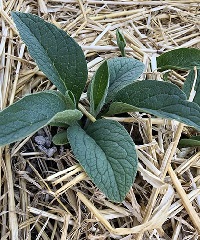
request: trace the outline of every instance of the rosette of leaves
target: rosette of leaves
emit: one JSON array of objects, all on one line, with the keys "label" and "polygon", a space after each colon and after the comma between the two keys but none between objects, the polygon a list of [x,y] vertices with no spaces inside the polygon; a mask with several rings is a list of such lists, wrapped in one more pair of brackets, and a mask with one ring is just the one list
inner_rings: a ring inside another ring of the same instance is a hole
[{"label": "rosette of leaves", "polygon": [[[175,119],[200,130],[200,108],[197,103],[189,102],[185,93],[176,86],[168,82],[149,81],[145,80],[141,81],[138,80],[144,69],[143,63],[133,58],[122,57],[110,59],[102,63],[94,75],[88,89],[88,97],[90,104],[89,114],[85,111],[80,111],[78,107],[80,97],[85,87],[88,73],[86,61],[81,47],[66,32],[47,22],[35,15],[13,11],[12,16],[22,40],[27,46],[30,54],[37,64],[39,68],[58,89],[54,91],[45,91],[25,96],[0,112],[0,145],[3,146],[21,140],[27,136],[34,133],[46,125],[61,126],[67,130],[54,137],[55,142],[62,144],[69,142],[74,155],[88,175],[100,190],[112,201],[122,202],[133,183],[136,175],[138,160],[133,140],[123,126],[115,121],[104,119],[105,109],[109,108],[106,114],[110,115],[130,111],[137,111],[146,112],[161,117]],[[82,121],[83,113],[88,117],[88,121]]]}]

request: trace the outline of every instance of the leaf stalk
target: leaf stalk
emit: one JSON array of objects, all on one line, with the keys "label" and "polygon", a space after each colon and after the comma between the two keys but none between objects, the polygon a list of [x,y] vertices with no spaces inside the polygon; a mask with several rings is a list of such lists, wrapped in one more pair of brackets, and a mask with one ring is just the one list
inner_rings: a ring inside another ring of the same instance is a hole
[{"label": "leaf stalk", "polygon": [[95,122],[96,120],[96,118],[95,118],[85,109],[83,105],[79,103],[78,106],[79,109],[90,121]]}]

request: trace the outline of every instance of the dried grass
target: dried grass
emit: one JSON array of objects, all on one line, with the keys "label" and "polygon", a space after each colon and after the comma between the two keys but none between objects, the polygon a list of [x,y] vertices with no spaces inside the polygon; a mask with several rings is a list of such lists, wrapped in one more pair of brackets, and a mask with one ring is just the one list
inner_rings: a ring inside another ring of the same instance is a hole
[{"label": "dried grass", "polygon": [[[145,114],[130,114],[130,117],[113,118],[125,125],[137,144],[137,150],[140,163],[136,180],[126,198],[121,204],[114,204],[106,200],[105,196],[96,188],[77,163],[69,149],[59,147],[53,156],[49,156],[39,148],[32,135],[22,141],[0,150],[1,161],[0,165],[1,169],[0,173],[1,189],[0,187],[1,229],[0,234],[1,240],[6,239],[43,239],[47,240],[60,239],[88,239],[92,240],[115,239],[127,240],[132,239],[198,239],[200,232],[200,217],[199,213],[200,201],[200,156],[198,148],[177,149],[177,144],[182,133],[190,135],[194,130],[172,121],[155,118]],[[200,18],[200,1],[139,1],[45,0],[32,1],[24,0],[0,0],[1,24],[1,36],[0,53],[1,57],[0,74],[0,105],[2,109],[25,94],[55,88],[37,67],[30,57],[25,46],[19,38],[10,15],[10,11],[21,11],[34,13],[62,28],[75,38],[82,47],[88,60],[89,80],[103,59],[120,55],[115,38],[115,31],[118,27],[123,30],[127,43],[126,51],[128,56],[137,58],[145,64],[145,75],[149,78],[160,79],[161,75],[155,71],[155,56],[167,50],[183,47],[193,47],[200,48],[199,24]],[[184,75],[171,71],[170,80],[181,87],[185,79]],[[52,129],[46,127],[37,134],[52,139]],[[150,68],[151,63],[153,72]]]}]

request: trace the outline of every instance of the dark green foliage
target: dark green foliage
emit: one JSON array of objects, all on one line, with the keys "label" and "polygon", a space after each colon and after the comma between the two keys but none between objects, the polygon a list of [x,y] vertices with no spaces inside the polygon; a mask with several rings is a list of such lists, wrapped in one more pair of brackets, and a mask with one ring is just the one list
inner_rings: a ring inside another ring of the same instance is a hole
[{"label": "dark green foliage", "polygon": [[[137,172],[138,160],[134,142],[123,126],[117,122],[104,119],[98,119],[93,123],[94,117],[99,118],[105,105],[110,107],[107,114],[121,113],[131,111],[139,111],[149,113],[160,117],[174,119],[194,127],[199,130],[200,128],[199,69],[195,87],[196,95],[193,103],[187,100],[190,94],[194,81],[194,66],[200,68],[200,51],[195,49],[178,49],[164,54],[157,58],[160,70],[171,69],[192,69],[182,91],[175,85],[168,82],[149,80],[138,81],[144,70],[144,64],[136,59],[124,57],[109,59],[101,65],[94,75],[88,89],[88,95],[90,107],[90,114],[81,108],[82,111],[89,119],[82,118],[82,114],[77,108],[79,100],[87,80],[87,66],[83,52],[80,47],[67,33],[48,23],[35,15],[17,12],[11,14],[22,39],[26,44],[31,55],[39,67],[56,86],[59,91],[46,91],[26,96],[12,105],[0,112],[0,146],[18,141],[47,125],[60,126],[65,129],[53,137],[53,143],[61,145],[69,142],[75,156],[85,170],[88,175],[109,199],[118,202],[122,202],[133,183]],[[124,55],[125,40],[118,30],[117,39],[120,49]],[[200,139],[190,139],[196,143]]]}]

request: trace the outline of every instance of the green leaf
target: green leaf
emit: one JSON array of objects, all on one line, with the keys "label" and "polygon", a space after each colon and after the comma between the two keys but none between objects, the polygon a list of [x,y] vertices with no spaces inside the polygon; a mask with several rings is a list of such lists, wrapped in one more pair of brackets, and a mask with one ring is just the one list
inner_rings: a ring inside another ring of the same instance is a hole
[{"label": "green leaf", "polygon": [[108,102],[111,100],[113,100],[118,91],[119,91],[123,88],[132,83],[140,77],[143,72],[144,68],[144,64],[141,62],[133,58],[122,57],[118,58],[108,59],[108,64],[110,76],[110,80],[107,98],[106,97],[106,102]]},{"label": "green leaf", "polygon": [[66,125],[73,125],[78,123],[76,122],[82,118],[82,114],[79,110],[75,109],[73,110],[67,110],[60,112],[59,112],[54,116],[53,117],[49,123],[52,126],[63,126],[63,124]]},{"label": "green leaf", "polygon": [[157,57],[157,67],[162,71],[170,69],[174,69],[187,70],[193,69],[195,65],[198,68],[200,68],[200,50],[192,48],[180,48],[178,49],[169,51]]},{"label": "green leaf", "polygon": [[[188,98],[189,98],[191,90],[192,90],[193,85],[195,77],[195,71],[193,70],[191,70],[187,77],[185,82],[184,83],[183,90],[185,93],[187,97]],[[195,96],[193,100],[193,102],[197,103],[200,107],[200,69],[198,70],[197,71],[197,76],[196,83],[194,89],[196,92]]]},{"label": "green leaf", "polygon": [[48,124],[51,120],[57,113],[66,109],[66,103],[63,95],[58,92],[54,91],[44,91],[46,92],[41,92],[25,96],[20,100],[0,112],[0,146],[2,146],[22,139],[35,132],[44,126]]},{"label": "green leaf", "polygon": [[200,146],[200,136],[198,136],[196,137],[198,138],[192,137],[188,139],[181,139],[179,142],[178,146],[181,147],[196,147]]},{"label": "green leaf", "polygon": [[119,29],[117,29],[116,32],[117,44],[121,52],[122,57],[125,57],[126,53],[125,55],[125,51],[126,41],[123,35]]},{"label": "green leaf", "polygon": [[122,125],[115,121],[102,119],[95,122],[89,126],[86,132],[80,126],[72,126],[68,128],[68,138],[72,149],[75,156],[82,166],[88,175],[100,190],[112,201],[121,202],[124,198],[132,185],[136,175],[137,169],[137,162],[138,162],[134,143],[129,135]]},{"label": "green leaf", "polygon": [[109,75],[107,61],[105,61],[98,69],[95,74],[92,80],[90,88],[90,104],[91,106],[90,111],[93,116],[95,116],[98,114],[105,102],[105,99],[107,94],[109,82]]},{"label": "green leaf", "polygon": [[38,16],[26,13],[17,12],[13,12],[12,15],[14,21],[22,39],[28,47],[30,54],[44,74],[50,79],[63,94],[68,90],[72,91],[75,96],[77,103],[83,90],[87,79],[87,66],[85,58],[82,50],[80,46],[64,31],[38,17]]},{"label": "green leaf", "polygon": [[120,113],[128,111],[137,111],[149,113],[159,117],[165,118],[174,119],[178,121],[194,127],[200,130],[200,107],[195,103],[187,101],[186,95],[177,86],[173,84],[168,82],[164,82],[153,80],[144,80],[142,81],[137,81],[121,90],[117,95],[115,99],[115,103],[111,104],[108,114]]},{"label": "green leaf", "polygon": [[53,136],[52,140],[55,145],[63,145],[68,143],[67,135],[67,131],[65,130],[60,132],[59,132],[55,135]]},{"label": "green leaf", "polygon": [[200,141],[200,135],[196,135],[198,136],[192,136],[190,139],[198,141]]},{"label": "green leaf", "polygon": [[65,98],[68,110],[69,109],[75,109],[76,107],[76,101],[74,96],[72,92],[70,91],[66,91],[65,94]]},{"label": "green leaf", "polygon": [[129,112],[137,112],[141,111],[141,109],[133,106],[134,105],[124,103],[122,102],[113,102],[110,106],[108,111],[105,115],[107,116],[111,116],[117,114]]}]

